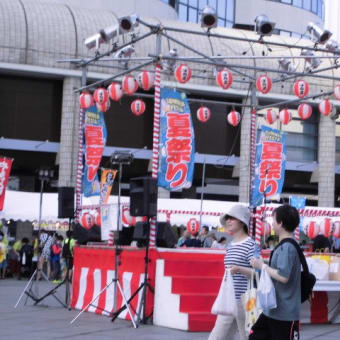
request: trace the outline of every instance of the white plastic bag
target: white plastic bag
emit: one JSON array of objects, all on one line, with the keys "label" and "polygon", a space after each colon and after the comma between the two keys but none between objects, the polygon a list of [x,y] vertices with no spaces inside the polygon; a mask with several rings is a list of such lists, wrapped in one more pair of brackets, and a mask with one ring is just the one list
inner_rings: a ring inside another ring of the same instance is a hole
[{"label": "white plastic bag", "polygon": [[329,264],[324,260],[316,258],[308,257],[306,259],[309,270],[312,274],[314,274],[317,280],[329,280]]},{"label": "white plastic bag", "polygon": [[275,289],[271,278],[265,269],[264,270],[265,266],[263,266],[261,272],[261,273],[257,294],[258,299],[259,307],[264,310],[273,309],[277,307]]},{"label": "white plastic bag", "polygon": [[[252,327],[255,323],[262,312],[262,310],[258,307],[257,298],[257,290],[254,286],[254,270],[252,270],[252,273],[247,285],[247,290],[241,297],[242,304],[245,311],[245,331],[249,334]],[[256,279],[256,285],[259,285],[258,273],[256,271],[255,275]]]},{"label": "white plastic bag", "polygon": [[237,316],[237,307],[236,303],[234,287],[233,283],[233,279],[229,269],[227,269],[222,280],[218,295],[212,307],[211,312],[213,314],[232,315]]}]

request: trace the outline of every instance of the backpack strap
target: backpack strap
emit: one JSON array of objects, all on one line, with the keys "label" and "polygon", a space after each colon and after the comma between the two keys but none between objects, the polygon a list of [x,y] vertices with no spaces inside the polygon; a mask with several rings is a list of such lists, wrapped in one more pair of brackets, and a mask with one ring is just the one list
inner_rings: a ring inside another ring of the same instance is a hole
[{"label": "backpack strap", "polygon": [[309,273],[309,271],[307,263],[304,255],[300,247],[296,241],[294,239],[290,238],[285,238],[277,245],[271,253],[269,263],[270,266],[273,254],[277,249],[277,248],[281,246],[282,244],[287,242],[292,244],[295,248],[299,256],[300,262],[303,268],[303,271],[307,273]]}]

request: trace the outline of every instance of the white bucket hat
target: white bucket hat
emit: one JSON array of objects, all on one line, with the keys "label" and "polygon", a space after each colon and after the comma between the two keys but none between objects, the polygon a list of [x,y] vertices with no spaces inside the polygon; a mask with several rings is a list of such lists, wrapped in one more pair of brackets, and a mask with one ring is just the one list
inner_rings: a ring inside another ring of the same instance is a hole
[{"label": "white bucket hat", "polygon": [[245,206],[241,204],[235,204],[224,214],[220,216],[220,222],[222,226],[224,226],[228,217],[229,216],[233,217],[243,222],[249,229],[250,213],[249,209]]}]

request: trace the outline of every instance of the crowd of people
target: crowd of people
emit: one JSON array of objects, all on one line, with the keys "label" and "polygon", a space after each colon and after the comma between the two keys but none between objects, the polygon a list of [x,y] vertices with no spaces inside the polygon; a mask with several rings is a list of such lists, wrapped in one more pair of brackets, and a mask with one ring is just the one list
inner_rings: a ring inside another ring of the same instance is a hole
[{"label": "crowd of people", "polygon": [[40,235],[35,230],[31,241],[26,237],[11,243],[8,240],[2,231],[0,231],[0,278],[4,279],[8,277],[16,278],[20,280],[23,278],[30,278],[37,270],[37,279],[42,279],[42,276],[47,279],[55,283],[58,283],[65,278],[66,272],[71,278],[73,265],[73,249],[75,245],[75,241],[72,237],[72,232],[67,230],[65,239],[62,235],[52,231],[41,230]]}]

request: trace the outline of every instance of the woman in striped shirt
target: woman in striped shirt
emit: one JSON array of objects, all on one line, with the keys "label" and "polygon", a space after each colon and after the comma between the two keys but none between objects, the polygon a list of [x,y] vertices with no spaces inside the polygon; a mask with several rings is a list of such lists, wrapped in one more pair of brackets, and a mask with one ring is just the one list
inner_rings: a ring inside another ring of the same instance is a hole
[{"label": "woman in striped shirt", "polygon": [[245,331],[245,312],[240,300],[241,295],[247,290],[247,283],[252,271],[250,260],[254,255],[255,243],[248,235],[249,222],[250,218],[250,213],[247,207],[240,204],[236,204],[230,208],[228,212],[220,217],[220,221],[222,225],[226,227],[227,232],[231,234],[233,238],[232,242],[227,246],[224,262],[225,268],[230,268],[233,278],[235,294],[238,309],[237,316],[229,315],[218,315],[213,329],[209,336],[209,340],[231,340],[237,334],[239,334],[239,339],[244,340],[248,339],[248,335]]}]

